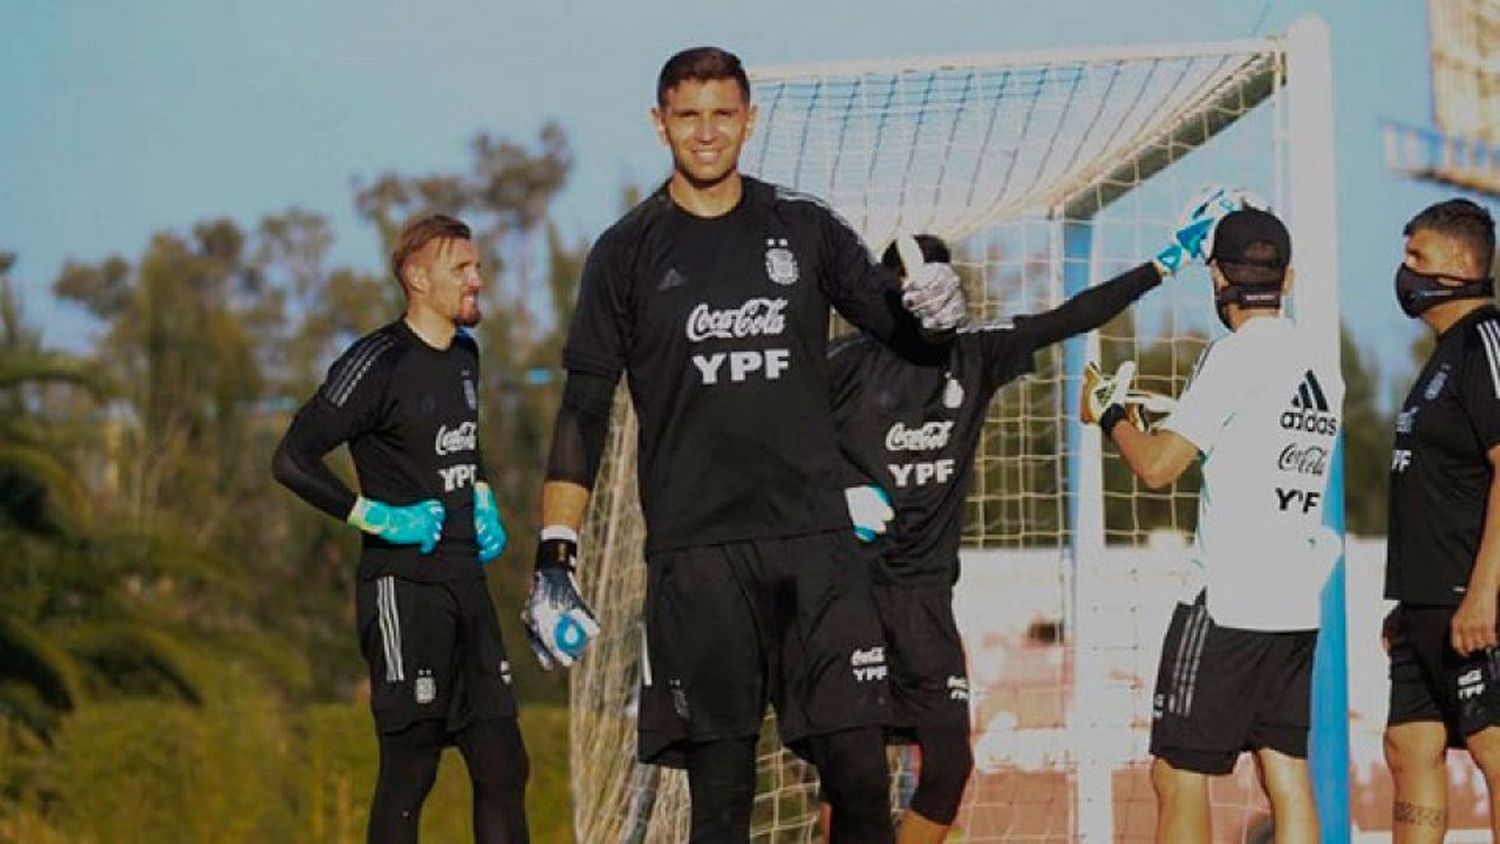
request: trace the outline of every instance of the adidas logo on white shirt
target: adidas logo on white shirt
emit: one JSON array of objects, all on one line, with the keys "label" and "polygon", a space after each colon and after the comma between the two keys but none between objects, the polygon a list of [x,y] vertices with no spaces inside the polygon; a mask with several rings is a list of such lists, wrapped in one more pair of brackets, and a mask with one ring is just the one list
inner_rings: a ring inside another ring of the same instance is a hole
[{"label": "adidas logo on white shirt", "polygon": [[1338,431],[1338,417],[1331,412],[1326,396],[1313,372],[1307,369],[1290,401],[1291,408],[1280,415],[1279,424],[1282,429],[1332,435]]}]

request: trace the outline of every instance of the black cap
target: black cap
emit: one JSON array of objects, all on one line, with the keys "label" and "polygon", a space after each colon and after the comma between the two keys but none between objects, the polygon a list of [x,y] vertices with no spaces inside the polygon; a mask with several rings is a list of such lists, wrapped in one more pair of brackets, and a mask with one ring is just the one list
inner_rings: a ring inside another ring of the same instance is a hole
[{"label": "black cap", "polygon": [[[1226,215],[1218,224],[1214,232],[1212,253],[1209,260],[1234,264],[1243,264],[1279,269],[1290,265],[1291,245],[1289,232],[1279,218],[1269,212],[1253,208],[1245,208]],[[1264,247],[1252,251],[1251,246],[1258,243],[1269,244],[1272,253],[1266,256]]]}]

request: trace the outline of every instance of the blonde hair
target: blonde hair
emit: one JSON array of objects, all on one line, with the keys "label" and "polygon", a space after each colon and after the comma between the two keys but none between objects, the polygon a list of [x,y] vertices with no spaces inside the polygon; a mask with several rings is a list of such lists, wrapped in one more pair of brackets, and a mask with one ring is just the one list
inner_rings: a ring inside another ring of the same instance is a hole
[{"label": "blonde hair", "polygon": [[430,214],[412,220],[403,227],[390,257],[390,268],[398,282],[405,288],[403,273],[405,266],[411,257],[432,241],[455,240],[472,240],[472,234],[469,226],[456,218],[442,214]]}]

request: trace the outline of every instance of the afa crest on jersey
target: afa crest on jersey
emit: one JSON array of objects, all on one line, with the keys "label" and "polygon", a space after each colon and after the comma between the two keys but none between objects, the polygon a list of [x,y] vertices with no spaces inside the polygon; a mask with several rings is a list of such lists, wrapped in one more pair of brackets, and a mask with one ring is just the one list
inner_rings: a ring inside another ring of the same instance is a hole
[{"label": "afa crest on jersey", "polygon": [[477,411],[478,407],[477,396],[477,391],[473,382],[465,376],[462,383],[467,405],[471,411]]},{"label": "afa crest on jersey", "polygon": [[788,241],[784,238],[768,238],[765,258],[767,274],[772,281],[783,286],[788,286],[799,280],[799,269],[795,254],[788,247]]},{"label": "afa crest on jersey", "polygon": [[1432,378],[1425,391],[1424,396],[1428,401],[1434,400],[1439,396],[1451,370],[1452,365],[1444,363],[1440,369]]},{"label": "afa crest on jersey", "polygon": [[964,391],[961,384],[949,374],[945,374],[945,383],[943,397],[944,408],[955,410],[962,406],[964,398]]},{"label": "afa crest on jersey", "polygon": [[420,705],[431,704],[436,698],[436,682],[430,670],[420,670],[414,685],[414,695],[416,703]]}]

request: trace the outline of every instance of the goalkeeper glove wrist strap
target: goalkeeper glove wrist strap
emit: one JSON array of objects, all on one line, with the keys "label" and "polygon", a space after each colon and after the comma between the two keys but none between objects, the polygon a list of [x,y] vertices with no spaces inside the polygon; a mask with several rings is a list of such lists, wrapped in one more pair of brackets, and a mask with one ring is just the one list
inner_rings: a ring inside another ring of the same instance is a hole
[{"label": "goalkeeper glove wrist strap", "polygon": [[542,529],[534,568],[538,570],[545,568],[564,568],[571,572],[574,571],[574,561],[577,555],[578,535],[574,529],[563,525],[552,525]]},{"label": "goalkeeper glove wrist strap", "polygon": [[1127,412],[1121,404],[1110,404],[1101,415],[1098,423],[1102,432],[1113,440],[1112,432],[1118,423],[1128,421]]}]

